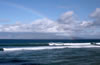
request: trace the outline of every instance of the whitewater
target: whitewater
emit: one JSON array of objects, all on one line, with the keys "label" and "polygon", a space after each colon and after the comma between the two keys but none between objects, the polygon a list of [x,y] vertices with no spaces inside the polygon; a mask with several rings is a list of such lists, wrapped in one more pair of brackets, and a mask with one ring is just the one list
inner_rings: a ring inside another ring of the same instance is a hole
[{"label": "whitewater", "polygon": [[[69,48],[99,48],[100,46],[99,45],[100,43],[97,43],[97,45],[91,45],[91,43],[49,43],[49,46],[45,46],[31,47],[17,47],[13,48],[15,47],[11,48],[3,48],[4,51],[11,51],[24,50],[41,50],[52,49],[56,49]],[[52,45],[51,46],[51,44],[52,44]]]}]

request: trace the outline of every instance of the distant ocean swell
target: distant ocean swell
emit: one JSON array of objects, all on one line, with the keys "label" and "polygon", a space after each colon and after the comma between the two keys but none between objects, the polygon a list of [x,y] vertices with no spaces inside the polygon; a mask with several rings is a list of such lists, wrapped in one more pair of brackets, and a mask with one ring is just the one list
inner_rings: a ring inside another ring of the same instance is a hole
[{"label": "distant ocean swell", "polygon": [[57,40],[36,40],[24,39],[26,40],[18,39],[20,40],[14,39],[1,39],[0,42],[0,46],[49,46],[49,44],[47,44],[52,42],[55,43],[60,43],[58,42],[63,43],[85,43],[96,42],[100,42],[100,40],[59,40],[61,39]]},{"label": "distant ocean swell", "polygon": [[49,44],[45,43],[1,43],[0,46],[49,46]]},{"label": "distant ocean swell", "polygon": [[0,43],[0,46],[50,46],[50,43],[53,43],[57,45],[67,45],[65,44],[70,45],[90,45],[92,43],[71,43],[73,44],[69,43],[57,42],[49,42],[45,43]]},{"label": "distant ocean swell", "polygon": [[[0,46],[55,46],[53,45],[57,46],[55,45],[60,46],[68,46],[75,45],[73,46],[77,45],[75,46],[80,45],[84,45],[82,46],[87,45],[91,45],[91,43],[69,43],[57,42],[48,42],[46,43],[0,43]],[[100,45],[100,43],[95,43],[98,44]]]}]

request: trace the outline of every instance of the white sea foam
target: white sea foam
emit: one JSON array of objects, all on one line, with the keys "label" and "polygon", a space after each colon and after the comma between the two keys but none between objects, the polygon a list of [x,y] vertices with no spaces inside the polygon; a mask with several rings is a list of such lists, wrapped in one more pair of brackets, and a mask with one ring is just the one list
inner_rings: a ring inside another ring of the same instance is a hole
[{"label": "white sea foam", "polygon": [[69,48],[100,48],[100,46],[91,45],[83,46],[79,45],[77,46],[61,46],[57,47],[59,46],[53,47],[48,47],[50,46],[46,47],[28,47],[16,48],[3,48],[5,52],[6,51],[12,51],[25,50],[39,50],[52,49],[56,49]]},{"label": "white sea foam", "polygon": [[100,45],[100,43],[95,43],[99,45]]},{"label": "white sea foam", "polygon": [[[58,43],[56,43],[55,42],[55,46],[51,45],[52,46],[47,46],[33,47],[24,47],[10,48],[3,48],[5,52],[6,51],[11,51],[24,50],[39,50],[52,49],[56,49],[69,48],[100,48],[99,44],[100,44],[100,43],[96,43],[98,44],[96,45],[92,45],[89,43],[63,43],[63,47],[62,44]],[[56,45],[57,44],[57,47]],[[60,45],[61,45],[61,46],[60,47]]]},{"label": "white sea foam", "polygon": [[39,50],[52,49],[57,49],[66,48],[66,46],[52,46],[54,47],[47,46],[44,46],[40,47],[27,47],[15,48],[3,48],[5,52],[6,51],[11,51],[24,50]]},{"label": "white sea foam", "polygon": [[55,46],[60,46],[61,45],[65,46],[68,45],[66,46],[71,45],[75,45],[73,46],[78,45],[90,45],[90,43],[49,43],[50,46],[57,45]]},{"label": "white sea foam", "polygon": [[77,46],[67,46],[67,48],[100,48],[100,46],[90,45],[83,46],[79,45]]}]

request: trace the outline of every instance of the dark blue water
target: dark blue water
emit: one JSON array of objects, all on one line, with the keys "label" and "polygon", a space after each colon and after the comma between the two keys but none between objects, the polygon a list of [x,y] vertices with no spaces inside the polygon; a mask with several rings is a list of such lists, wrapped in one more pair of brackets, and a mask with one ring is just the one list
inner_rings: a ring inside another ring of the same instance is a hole
[{"label": "dark blue water", "polygon": [[100,40],[98,39],[82,39],[72,40],[68,40],[64,39],[66,40],[62,39],[57,39],[59,40],[54,39],[48,40],[49,39],[46,40],[42,39],[44,40],[35,39],[37,40],[33,39],[0,39],[0,46],[48,46],[48,43],[52,42],[59,43],[57,42],[68,43],[83,43],[96,42],[100,42]]},{"label": "dark blue water", "polygon": [[[63,48],[59,48],[60,46],[58,47],[57,45],[54,49],[53,47],[55,46],[42,46],[40,45],[39,47],[39,45],[35,47],[34,43],[35,44],[48,44],[50,42],[61,42],[66,43],[70,41],[71,42],[77,43],[78,42],[78,43],[81,42],[81,43],[84,42],[91,42],[91,40],[87,40],[83,41],[84,40],[79,41],[58,40],[41,40],[43,41],[39,40],[0,40],[1,47],[0,45],[0,47],[4,48],[8,47],[9,48],[14,47],[12,48],[17,48],[26,47],[26,45],[28,45],[27,47],[37,48],[39,49],[33,50],[25,50],[9,51],[0,51],[0,65],[100,65],[100,48],[98,47],[89,47],[85,48],[81,47],[77,48],[76,47],[70,48],[65,47]],[[99,42],[99,40],[92,40],[92,42]],[[32,46],[28,44],[30,44],[31,42]],[[44,49],[40,50],[42,49],[40,48],[46,48]],[[25,46],[21,46],[24,45],[25,42]],[[15,43],[15,47],[14,45]]]},{"label": "dark blue water", "polygon": [[1,50],[0,55],[0,65],[100,65],[100,48],[78,48],[74,49],[76,48],[72,49],[74,48],[67,49],[69,48],[65,48],[63,49],[58,49],[44,50],[40,50],[34,51],[30,50],[30,51],[25,50],[17,51],[10,51],[2,52]]}]

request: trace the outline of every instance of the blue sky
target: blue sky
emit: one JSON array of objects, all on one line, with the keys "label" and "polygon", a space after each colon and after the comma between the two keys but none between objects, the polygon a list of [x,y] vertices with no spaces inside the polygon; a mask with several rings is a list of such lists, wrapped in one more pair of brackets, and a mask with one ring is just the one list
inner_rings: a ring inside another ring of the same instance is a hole
[{"label": "blue sky", "polygon": [[[87,19],[88,15],[95,10],[95,9],[100,7],[100,0],[0,0],[0,15],[1,13],[0,19],[10,19],[8,20],[12,21],[12,23],[17,21],[26,22],[32,21],[39,18],[43,18],[41,17],[44,16],[54,20],[57,20],[61,14],[67,11],[70,11],[71,10],[75,12],[79,18],[80,20]],[[31,9],[35,11],[35,12],[32,13],[30,10]],[[24,9],[25,8],[27,9]],[[36,12],[38,13],[35,13]],[[42,16],[39,16],[40,15]]]},{"label": "blue sky", "polygon": [[[34,31],[32,30],[32,32],[41,32],[43,33],[43,31],[49,31],[47,32],[53,31],[53,33],[56,32],[68,32],[67,35],[69,36],[71,36],[69,35],[74,36],[72,35],[77,36],[77,33],[82,33],[81,37],[83,35],[84,38],[84,35],[88,35],[92,29],[93,29],[98,32],[93,32],[96,33],[89,36],[94,35],[97,33],[99,33],[98,29],[96,24],[97,24],[100,17],[99,16],[100,0],[0,0],[0,24],[1,26],[0,31],[3,32],[7,32],[11,31],[10,32],[14,29],[13,33],[14,31],[15,33],[15,29],[17,32],[22,32],[18,29],[26,29],[22,31],[25,32],[27,28],[29,30],[26,32],[30,32],[32,28],[33,29],[34,29]],[[82,32],[75,32],[74,30],[81,30],[79,29],[78,28],[84,29],[88,29],[88,25],[89,26],[91,26],[90,29],[91,30],[84,30],[87,32],[80,31]],[[58,31],[57,26],[60,27],[57,25],[59,21],[57,20],[60,20],[60,25],[61,27],[59,29],[61,28],[61,30],[59,30]],[[64,23],[68,23],[65,25],[63,24],[62,25],[62,21]],[[79,22],[81,23],[79,24],[77,24],[77,26],[74,25]],[[41,27],[39,28],[35,27],[33,26],[39,26]],[[39,29],[42,31],[39,31],[35,30],[35,29]],[[67,25],[70,25],[71,25],[70,29]],[[44,21],[48,21],[44,23],[43,23]],[[68,24],[70,22],[73,24]],[[72,34],[68,34],[70,33],[70,30]],[[45,26],[47,25],[47,27],[43,27]],[[75,27],[77,28],[76,29],[73,28]],[[42,29],[44,30],[40,29],[41,28],[44,28]],[[95,22],[96,20],[96,23],[93,23]],[[57,22],[57,24],[54,23]],[[66,28],[66,25],[68,27]],[[87,27],[85,27],[83,26],[87,26]],[[83,33],[85,33],[87,34],[83,34]],[[32,26],[30,27],[27,26]],[[80,26],[82,27],[77,27]],[[17,27],[22,27],[20,28]],[[68,29],[69,30],[65,30],[67,29]],[[74,23],[75,21],[76,23]],[[49,29],[48,27],[49,25]],[[10,29],[7,29],[8,28]]]}]

